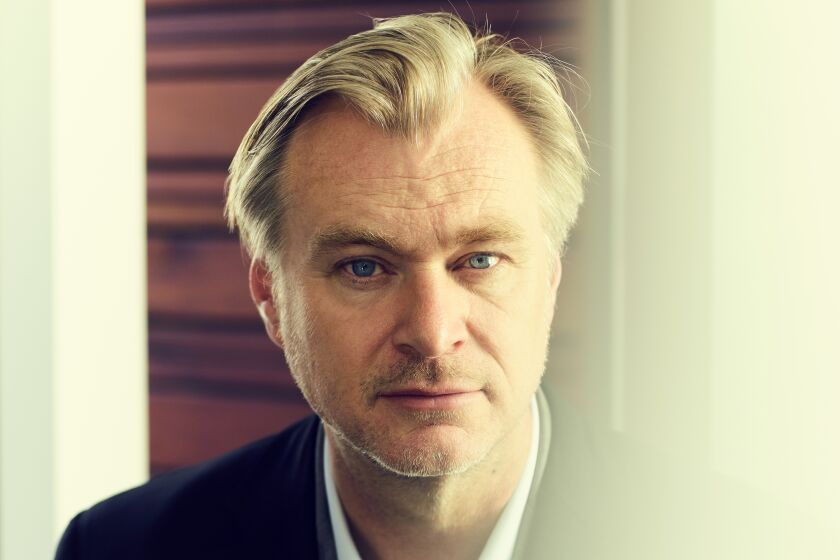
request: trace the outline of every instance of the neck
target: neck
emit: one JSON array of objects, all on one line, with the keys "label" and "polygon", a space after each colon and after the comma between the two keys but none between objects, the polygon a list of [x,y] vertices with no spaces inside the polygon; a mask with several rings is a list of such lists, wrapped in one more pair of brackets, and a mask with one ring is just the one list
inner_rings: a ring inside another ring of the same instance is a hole
[{"label": "neck", "polygon": [[332,450],[332,468],[336,486],[350,530],[362,558],[478,558],[502,511],[514,492],[523,472],[531,445],[532,415],[529,408],[514,428],[491,451],[486,458],[463,473],[433,477],[410,477],[392,473],[351,447],[327,427],[326,435]]}]

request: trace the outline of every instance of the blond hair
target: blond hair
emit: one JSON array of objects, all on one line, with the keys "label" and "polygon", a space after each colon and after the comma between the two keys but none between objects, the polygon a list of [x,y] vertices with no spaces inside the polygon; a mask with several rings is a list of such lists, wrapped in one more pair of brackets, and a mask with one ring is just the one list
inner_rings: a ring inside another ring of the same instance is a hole
[{"label": "blond hair", "polygon": [[370,123],[390,134],[417,141],[437,128],[460,99],[471,80],[477,80],[511,107],[531,136],[542,167],[544,183],[540,193],[545,233],[553,250],[562,251],[583,199],[583,181],[588,167],[578,138],[579,128],[565,100],[550,58],[540,53],[521,54],[499,35],[478,33],[474,35],[460,17],[447,13],[434,13],[375,20],[373,29],[351,36],[319,52],[294,71],[267,102],[245,136],[232,161],[228,179],[225,212],[231,230],[238,227],[243,244],[251,256],[272,262],[282,247],[281,223],[287,202],[283,160],[292,135],[308,108],[325,95],[338,96]]}]

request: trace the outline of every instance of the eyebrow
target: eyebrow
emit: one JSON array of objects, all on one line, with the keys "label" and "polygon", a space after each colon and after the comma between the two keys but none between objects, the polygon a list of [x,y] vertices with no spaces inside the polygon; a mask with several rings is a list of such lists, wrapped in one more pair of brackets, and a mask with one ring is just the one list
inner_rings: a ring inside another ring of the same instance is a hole
[{"label": "eyebrow", "polygon": [[[352,246],[369,246],[396,255],[402,255],[410,252],[396,237],[365,227],[334,225],[318,231],[309,242],[309,260],[316,260],[320,257],[333,251]],[[454,235],[454,246],[460,246],[483,242],[489,242],[514,243],[524,241],[525,233],[521,227],[507,220],[497,220],[493,223],[462,229]]]},{"label": "eyebrow", "polygon": [[505,220],[498,220],[493,223],[466,229],[459,231],[455,238],[455,245],[467,245],[472,243],[485,242],[498,242],[511,243],[522,242],[525,238],[525,233],[524,229],[512,222]]}]

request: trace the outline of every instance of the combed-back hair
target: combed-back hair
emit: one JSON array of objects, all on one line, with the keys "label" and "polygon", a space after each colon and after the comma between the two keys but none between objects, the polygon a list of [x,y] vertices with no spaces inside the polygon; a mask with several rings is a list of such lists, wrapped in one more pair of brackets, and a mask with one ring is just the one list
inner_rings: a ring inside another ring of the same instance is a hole
[{"label": "combed-back hair", "polygon": [[583,181],[588,168],[579,137],[580,129],[564,97],[551,57],[538,52],[520,53],[503,36],[471,31],[459,17],[448,13],[430,13],[374,20],[374,28],[351,36],[315,54],[290,75],[268,101],[244,137],[230,165],[225,212],[231,230],[239,228],[242,243],[251,256],[273,262],[282,248],[281,226],[287,202],[285,186],[284,160],[292,135],[308,110],[326,96],[338,96],[372,125],[389,134],[418,142],[436,130],[460,103],[471,81],[478,81],[509,105],[529,132],[542,169],[541,202],[545,233],[552,249],[562,251],[583,199]]}]

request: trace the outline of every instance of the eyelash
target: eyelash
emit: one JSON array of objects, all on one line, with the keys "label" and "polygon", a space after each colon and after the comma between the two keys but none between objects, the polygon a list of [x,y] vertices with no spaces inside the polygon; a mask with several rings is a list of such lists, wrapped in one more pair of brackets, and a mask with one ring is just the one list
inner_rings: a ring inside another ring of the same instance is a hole
[{"label": "eyelash", "polygon": [[[345,278],[354,283],[360,285],[368,285],[374,282],[381,276],[391,274],[380,260],[370,257],[357,257],[339,262],[335,266],[335,270],[339,273],[343,274]],[[455,269],[464,268],[475,271],[486,271],[495,268],[504,259],[503,255],[489,252],[479,252],[470,254],[461,259]],[[368,261],[381,269],[381,272],[365,277],[355,275],[347,269],[354,263],[359,261]],[[488,256],[498,259],[494,265],[484,269],[464,266],[475,256]]]}]

